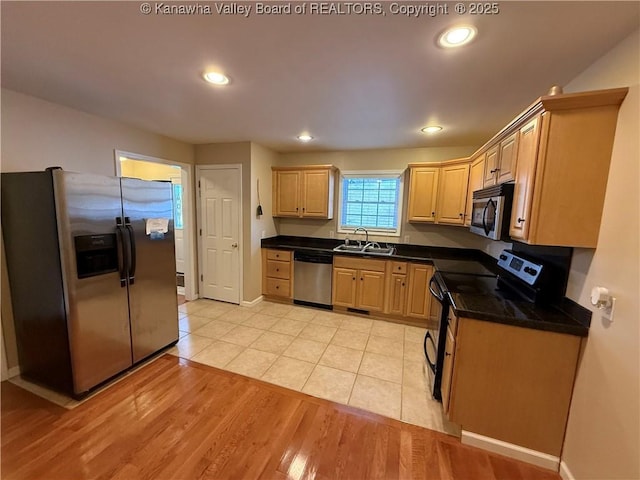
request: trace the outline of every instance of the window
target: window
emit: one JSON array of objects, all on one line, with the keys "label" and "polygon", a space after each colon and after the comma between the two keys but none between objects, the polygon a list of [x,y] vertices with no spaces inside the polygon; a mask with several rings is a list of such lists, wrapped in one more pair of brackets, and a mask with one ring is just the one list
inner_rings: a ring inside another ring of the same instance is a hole
[{"label": "window", "polygon": [[343,233],[349,233],[358,227],[364,227],[370,232],[396,236],[400,236],[400,222],[402,206],[402,172],[363,172],[344,172],[340,179],[339,231]]},{"label": "window", "polygon": [[182,203],[182,188],[181,184],[176,184],[172,184],[173,192],[174,221],[174,225],[175,229],[183,229]]}]

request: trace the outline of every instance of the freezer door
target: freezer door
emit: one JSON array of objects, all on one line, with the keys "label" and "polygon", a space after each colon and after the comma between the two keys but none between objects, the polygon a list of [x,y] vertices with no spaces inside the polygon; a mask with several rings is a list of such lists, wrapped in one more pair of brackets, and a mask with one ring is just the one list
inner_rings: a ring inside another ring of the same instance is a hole
[{"label": "freezer door", "polygon": [[53,172],[59,238],[68,315],[67,321],[75,394],[82,393],[126,369],[132,365],[128,304],[126,284],[122,285],[120,267],[123,263],[122,245],[116,233],[116,218],[122,217],[122,211],[119,178],[67,172],[60,170]]},{"label": "freezer door", "polygon": [[178,340],[178,325],[176,272],[172,196],[171,182],[153,182],[135,179],[123,178],[121,182],[125,222],[133,240],[132,251],[132,263],[129,274],[129,302],[131,325],[133,359],[135,363]]}]

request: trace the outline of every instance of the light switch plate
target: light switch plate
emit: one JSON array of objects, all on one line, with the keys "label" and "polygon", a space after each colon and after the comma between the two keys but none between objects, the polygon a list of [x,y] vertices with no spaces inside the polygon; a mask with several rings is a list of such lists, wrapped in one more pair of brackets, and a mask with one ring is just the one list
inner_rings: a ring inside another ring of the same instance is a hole
[{"label": "light switch plate", "polygon": [[407,244],[408,244],[410,240],[410,236],[409,235],[405,235],[404,238],[404,243]]},{"label": "light switch plate", "polygon": [[334,237],[335,239],[335,231],[331,230],[329,232],[329,237],[333,239]]}]

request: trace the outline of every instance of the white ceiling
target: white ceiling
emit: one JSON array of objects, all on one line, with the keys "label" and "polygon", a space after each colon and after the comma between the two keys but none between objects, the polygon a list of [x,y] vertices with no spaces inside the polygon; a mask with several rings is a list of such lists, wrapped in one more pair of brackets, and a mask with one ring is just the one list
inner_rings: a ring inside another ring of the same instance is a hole
[{"label": "white ceiling", "polygon": [[[222,16],[215,13],[215,3],[198,2],[211,7],[213,15],[141,15],[139,2],[2,2],[2,86],[194,144],[252,140],[281,152],[428,146],[479,146],[552,85],[564,85],[639,26],[640,2],[499,2],[499,15],[460,16],[453,13],[453,3],[449,3],[450,14],[433,17],[410,18],[389,13],[389,2],[383,2],[386,15],[336,15]],[[456,51],[438,48],[434,40],[443,29],[457,23],[471,23],[479,29],[475,42]],[[199,76],[208,67],[217,67],[232,77],[232,84],[223,88],[207,85]],[[444,126],[442,133],[426,137],[418,129],[431,122]],[[316,138],[310,144],[300,144],[294,137],[306,129]]]}]

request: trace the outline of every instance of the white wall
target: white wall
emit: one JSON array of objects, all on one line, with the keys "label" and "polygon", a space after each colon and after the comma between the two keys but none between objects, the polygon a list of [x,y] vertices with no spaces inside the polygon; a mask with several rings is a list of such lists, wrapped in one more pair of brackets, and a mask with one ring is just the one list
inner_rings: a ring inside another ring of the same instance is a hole
[{"label": "white wall", "polygon": [[640,475],[640,306],[638,298],[640,291],[640,146],[639,142],[640,122],[640,32],[636,31],[566,86],[564,92],[570,92],[627,86],[631,88],[620,109],[605,200],[600,236],[596,250],[577,249],[574,254],[567,295],[582,305],[592,309],[589,298],[590,291],[595,285],[608,287],[617,299],[614,323],[602,320],[601,311],[595,310],[579,369],[572,402],[562,459],[575,479],[639,479]]}]

